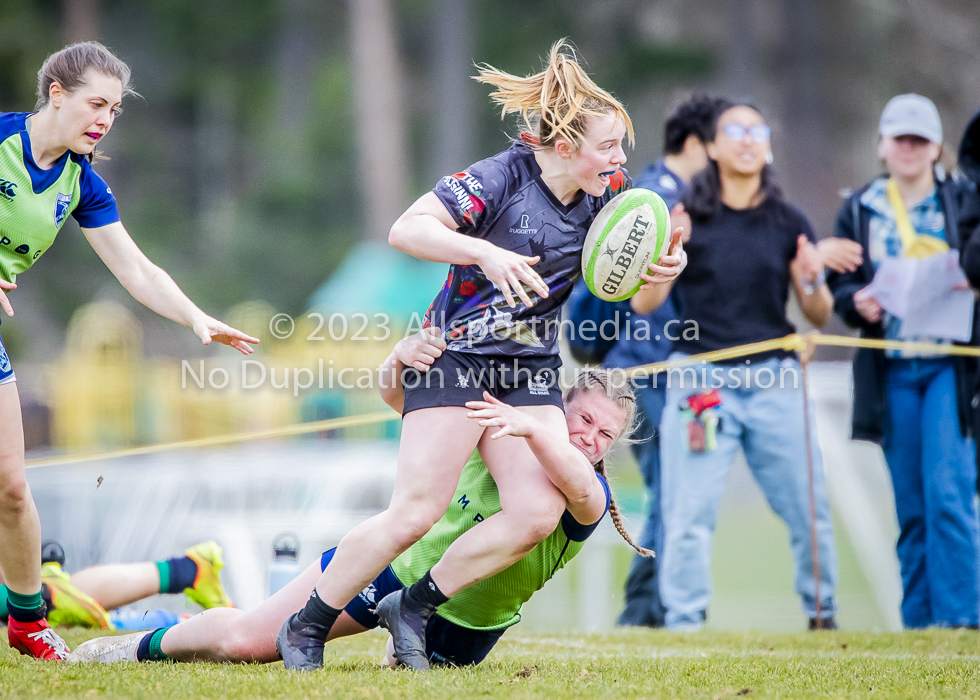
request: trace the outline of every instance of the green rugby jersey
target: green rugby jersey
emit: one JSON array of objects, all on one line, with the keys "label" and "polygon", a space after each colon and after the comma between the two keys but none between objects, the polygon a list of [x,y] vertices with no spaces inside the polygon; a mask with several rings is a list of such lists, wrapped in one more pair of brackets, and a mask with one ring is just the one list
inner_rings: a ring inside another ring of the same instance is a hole
[{"label": "green rugby jersey", "polygon": [[[459,592],[438,609],[438,615],[460,626],[472,629],[500,629],[520,622],[520,607],[582,549],[585,540],[594,532],[599,524],[581,525],[566,510],[556,530],[522,559],[501,572]],[[436,564],[454,540],[480,522],[501,510],[497,486],[478,453],[474,451],[463,470],[452,502],[446,513],[425,536],[391,564],[391,569],[406,587],[417,581]],[[606,510],[609,504],[610,492],[606,479],[596,474],[606,493]]]},{"label": "green rugby jersey", "polygon": [[82,227],[95,228],[119,221],[115,199],[105,182],[93,169],[85,157],[68,150],[50,169],[42,170],[34,161],[26,125],[27,113],[0,113],[0,278],[13,282],[18,274],[28,269],[50,247],[69,214],[73,215]]}]

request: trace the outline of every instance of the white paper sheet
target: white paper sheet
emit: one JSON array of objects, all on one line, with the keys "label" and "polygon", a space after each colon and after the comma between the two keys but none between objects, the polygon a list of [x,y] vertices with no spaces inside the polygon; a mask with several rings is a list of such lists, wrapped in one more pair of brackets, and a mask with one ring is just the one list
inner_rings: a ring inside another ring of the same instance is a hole
[{"label": "white paper sheet", "polygon": [[902,320],[900,338],[926,337],[955,340],[965,342],[971,339],[974,307],[974,292],[969,289],[966,277],[959,265],[959,255],[956,250],[924,259],[888,258],[882,262],[872,282],[867,289],[885,310]]},{"label": "white paper sheet", "polygon": [[917,259],[887,257],[880,265],[871,283],[865,290],[887,311],[898,318],[903,318],[907,315],[915,273]]},{"label": "white paper sheet", "polygon": [[911,306],[899,330],[899,338],[906,339],[917,337],[927,337],[953,340],[967,343],[972,337],[972,327],[975,297],[972,290],[954,290],[946,297],[927,303]]}]

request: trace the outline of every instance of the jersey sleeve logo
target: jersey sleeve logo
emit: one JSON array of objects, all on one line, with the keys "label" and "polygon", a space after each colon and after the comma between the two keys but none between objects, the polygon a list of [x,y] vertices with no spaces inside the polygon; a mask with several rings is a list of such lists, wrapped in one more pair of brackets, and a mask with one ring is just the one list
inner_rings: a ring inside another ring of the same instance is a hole
[{"label": "jersey sleeve logo", "polygon": [[466,170],[443,179],[456,199],[460,215],[469,225],[475,225],[476,221],[485,208],[485,202],[480,196],[483,191],[483,184]]},{"label": "jersey sleeve logo", "polygon": [[72,199],[71,195],[62,193],[58,193],[54,214],[54,220],[56,227],[60,228],[61,227],[70,211],[70,207]]}]

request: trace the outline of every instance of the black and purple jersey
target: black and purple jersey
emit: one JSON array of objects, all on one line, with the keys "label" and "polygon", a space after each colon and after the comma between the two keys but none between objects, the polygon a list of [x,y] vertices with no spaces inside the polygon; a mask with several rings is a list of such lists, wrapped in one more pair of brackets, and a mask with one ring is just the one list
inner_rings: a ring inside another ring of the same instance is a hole
[{"label": "black and purple jersey", "polygon": [[558,200],[541,179],[541,171],[530,147],[518,141],[505,151],[477,163],[465,171],[443,178],[433,190],[454,218],[461,234],[488,240],[494,245],[527,256],[541,256],[533,268],[549,288],[549,298],[541,299],[525,285],[534,305],[529,308],[515,296],[517,307],[510,308],[499,290],[476,265],[451,265],[447,281],[426,314],[425,324],[443,327],[450,351],[517,356],[558,355],[560,307],[567,299],[577,277],[581,275],[581,255],[588,228],[602,207],[613,197],[632,186],[626,170],[617,171],[603,196],[595,197],[582,192],[566,207]]}]

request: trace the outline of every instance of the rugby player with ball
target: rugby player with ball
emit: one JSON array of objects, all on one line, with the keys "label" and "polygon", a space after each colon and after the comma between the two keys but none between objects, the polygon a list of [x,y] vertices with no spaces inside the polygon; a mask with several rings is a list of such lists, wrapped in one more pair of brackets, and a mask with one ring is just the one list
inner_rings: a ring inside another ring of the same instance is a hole
[{"label": "rugby player with ball", "polygon": [[[424,373],[411,368],[403,379],[405,394],[397,479],[389,508],[355,527],[340,543],[305,607],[284,623],[277,642],[288,668],[305,671],[323,666],[323,644],[346,605],[441,518],[451,503],[462,469],[476,448],[497,485],[502,510],[459,537],[436,565],[416,583],[384,599],[377,612],[392,634],[399,659],[416,659],[424,667],[426,621],[457,593],[517,562],[554,531],[569,501],[550,479],[525,439],[491,439],[486,427],[470,418],[467,402],[484,400],[484,392],[517,408],[567,440],[568,433],[557,376],[561,364],[558,352],[559,313],[578,275],[587,231],[598,213],[613,197],[629,188],[622,142],[633,130],[624,107],[583,72],[572,49],[563,40],[553,45],[544,71],[522,78],[483,65],[476,79],[495,88],[491,96],[504,112],[520,115],[529,128],[508,149],[444,179],[412,205],[392,226],[389,243],[417,258],[451,264],[446,283],[426,314],[426,325],[442,328],[447,347]],[[682,269],[682,253],[661,260],[656,281],[671,281]]]}]

